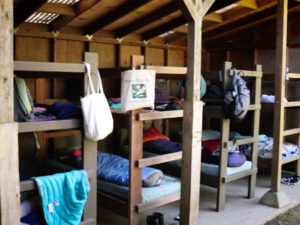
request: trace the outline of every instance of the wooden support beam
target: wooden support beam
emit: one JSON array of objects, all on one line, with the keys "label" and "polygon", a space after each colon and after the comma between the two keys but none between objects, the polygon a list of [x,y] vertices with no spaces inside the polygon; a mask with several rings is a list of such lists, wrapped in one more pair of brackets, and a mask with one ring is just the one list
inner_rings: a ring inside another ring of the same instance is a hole
[{"label": "wooden support beam", "polygon": [[72,5],[57,3],[53,3],[47,2],[41,6],[37,11],[39,12],[54,13],[62,15],[74,16],[76,15],[75,10],[72,6]]},{"label": "wooden support beam", "polygon": [[[94,172],[89,176],[90,182],[90,190],[84,211],[84,219],[97,219],[97,142],[89,140],[83,137],[83,167],[86,171],[90,170]],[[93,85],[94,83],[96,87],[98,81],[97,77],[98,67],[98,53],[85,52],[84,55],[84,61],[91,64],[91,76],[93,80]],[[87,74],[85,74],[84,86],[85,94],[87,91]],[[96,220],[93,224],[94,225],[98,224]]]},{"label": "wooden support beam", "polygon": [[142,39],[145,40],[149,40],[160,35],[173,29],[186,23],[186,21],[184,17],[179,17],[174,19],[169,22],[150,30],[142,34]]},{"label": "wooden support beam", "polygon": [[149,2],[149,0],[132,0],[125,3],[116,9],[109,13],[105,15],[100,17],[90,24],[88,26],[85,30],[85,33],[90,35],[93,34],[99,30],[112,23],[140,7]]},{"label": "wooden support beam", "polygon": [[288,0],[279,0],[278,3],[277,15],[276,50],[275,77],[275,100],[276,98],[274,113],[274,126],[273,131],[274,143],[272,163],[271,184],[271,192],[280,192],[281,176],[282,149],[283,142],[284,120],[285,111],[284,109],[285,87],[286,66],[287,40],[287,31],[288,9]]},{"label": "wooden support beam", "polygon": [[142,169],[137,167],[136,166],[135,162],[143,158],[142,151],[143,127],[143,122],[136,120],[137,116],[141,111],[142,109],[130,111],[130,123],[131,125],[129,130],[130,134],[130,150],[129,159],[130,163],[129,174],[129,190],[128,215],[130,215],[128,219],[128,225],[137,225],[141,224],[141,214],[136,211],[136,206],[141,203],[142,175]]},{"label": "wooden support beam", "polygon": [[192,21],[196,20],[195,19],[196,12],[195,5],[193,0],[177,0],[178,3],[182,11],[187,22]]},{"label": "wooden support beam", "polygon": [[119,37],[120,38],[134,32],[139,29],[152,23],[160,19],[161,18],[166,16],[178,10],[179,10],[179,8],[177,2],[172,2],[162,7],[147,15],[142,18],[127,25],[115,31],[115,37]]},{"label": "wooden support beam", "polygon": [[208,11],[212,6],[215,2],[215,0],[205,0],[204,2],[203,0],[202,9],[202,16],[206,15]]},{"label": "wooden support beam", "polygon": [[222,14],[218,13],[212,13],[205,15],[203,19],[203,20],[208,21],[216,22],[218,23],[222,23],[223,21],[223,19]]},{"label": "wooden support beam", "polygon": [[13,224],[20,224],[20,203],[19,180],[19,171],[18,164],[19,166],[18,153],[18,142],[17,125],[14,121],[13,92],[14,87],[13,82],[13,0],[0,0],[0,45],[0,100],[1,104],[0,113],[0,142],[2,146],[0,153],[0,224],[4,225]]},{"label": "wooden support beam", "polygon": [[97,4],[101,4],[101,0],[90,0],[88,1],[80,1],[74,6],[76,14],[77,15],[71,16],[73,15],[64,15],[60,16],[55,20],[52,22],[51,26],[52,30],[57,31],[81,16],[82,14],[93,7],[99,5]]},{"label": "wooden support beam", "polygon": [[240,7],[241,6],[252,9],[257,9],[258,7],[257,0],[240,0],[242,1],[238,1],[237,3]]},{"label": "wooden support beam", "polygon": [[48,1],[46,0],[29,0],[25,1],[21,1],[14,9],[14,27],[16,27],[20,25],[22,23],[31,15],[36,11],[44,4]]},{"label": "wooden support beam", "polygon": [[189,22],[188,39],[188,53],[187,60],[188,68],[187,85],[188,87],[184,107],[183,132],[183,150],[181,182],[180,220],[180,224],[185,225],[198,225],[199,202],[201,161],[201,147],[202,125],[202,120],[203,104],[200,99],[201,57],[202,35],[202,18],[201,14],[202,6],[202,0],[196,0],[195,2],[196,16],[195,21]]}]

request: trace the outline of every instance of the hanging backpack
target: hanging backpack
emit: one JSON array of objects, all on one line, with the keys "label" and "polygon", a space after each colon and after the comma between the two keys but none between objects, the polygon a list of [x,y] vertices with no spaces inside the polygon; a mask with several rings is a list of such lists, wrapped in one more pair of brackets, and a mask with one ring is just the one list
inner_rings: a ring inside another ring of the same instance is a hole
[{"label": "hanging backpack", "polygon": [[225,92],[224,103],[224,112],[226,117],[232,119],[236,121],[240,121],[244,119],[247,113],[250,103],[250,92],[246,85],[246,82],[238,75],[238,71],[234,68],[234,75],[232,81],[233,90],[227,91]]},{"label": "hanging backpack", "polygon": [[14,120],[17,122],[21,122],[32,121],[34,117],[33,106],[34,106],[32,98],[30,94],[30,92],[26,85],[25,80],[21,78],[15,77],[14,80]]}]

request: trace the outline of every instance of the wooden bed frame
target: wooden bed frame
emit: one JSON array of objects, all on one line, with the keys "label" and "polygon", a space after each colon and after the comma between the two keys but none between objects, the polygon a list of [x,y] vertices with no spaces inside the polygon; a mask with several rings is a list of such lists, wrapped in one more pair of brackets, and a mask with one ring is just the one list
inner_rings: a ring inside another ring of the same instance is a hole
[{"label": "wooden bed frame", "polygon": [[[67,63],[36,62],[35,62],[15,61],[14,64],[14,71],[21,77],[32,77],[36,78],[45,77],[51,78],[60,77],[80,77],[84,78],[84,90],[87,90],[87,75],[83,64]],[[84,211],[84,220],[79,224],[84,225],[97,225],[97,156],[97,142],[90,141],[84,138],[83,139],[83,168],[87,171],[90,183],[90,190]],[[18,122],[18,132],[20,133],[44,131],[52,131],[59,132],[59,135],[65,136],[65,133],[61,130],[72,129],[80,129],[82,132],[82,121],[78,119],[69,119],[65,120],[59,120],[39,122]],[[84,57],[85,61],[91,64],[92,72],[92,77],[97,83],[96,74],[98,66],[98,57],[97,53],[84,53]],[[20,183],[20,191],[23,192],[37,189],[34,181],[28,180]],[[74,132],[78,134],[78,131]]]},{"label": "wooden bed frame", "polygon": [[[129,154],[130,169],[129,202],[120,200],[103,193],[99,192],[99,200],[111,203],[104,206],[121,215],[129,218],[129,224],[136,224],[135,222],[140,220],[140,212],[149,209],[175,201],[180,199],[180,195],[176,195],[145,204],[141,204],[141,167],[150,166],[180,159],[183,157],[181,152],[142,159],[142,154],[143,150],[142,141],[143,121],[164,119],[179,118],[183,118],[183,110],[179,110],[158,112],[150,112],[144,113],[141,109],[132,111],[126,115],[117,110],[113,110],[114,117],[116,124],[124,128],[129,127],[130,147],[130,156]],[[251,159],[252,163],[252,169],[230,176],[226,176],[227,160],[227,148],[236,143],[229,141],[229,136],[230,120],[224,118],[223,110],[221,106],[212,106],[204,107],[204,114],[211,118],[219,118],[222,122],[222,135],[221,139],[222,145],[219,172],[219,176],[213,178],[206,175],[201,179],[202,183],[211,186],[217,187],[218,191],[217,204],[217,211],[224,210],[226,190],[226,184],[232,181],[245,177],[249,177],[248,194],[248,198],[253,197],[255,191],[257,167],[257,157],[260,108],[261,82],[262,73],[261,66],[256,66],[256,71],[239,70],[243,76],[255,78],[255,100],[253,105],[250,105],[249,109],[254,111],[253,137],[246,139],[237,141],[238,145],[251,143],[253,151]],[[187,74],[187,68],[179,67],[147,66],[147,69],[155,70],[157,74],[157,78],[172,79],[180,79]],[[132,68],[144,68],[144,56],[132,56]],[[107,69],[101,70],[102,76],[107,77],[106,72],[112,76],[120,76],[120,72],[124,71],[125,68],[113,69]],[[224,67],[224,77],[229,79],[233,74],[232,66],[230,62],[225,62]]]}]

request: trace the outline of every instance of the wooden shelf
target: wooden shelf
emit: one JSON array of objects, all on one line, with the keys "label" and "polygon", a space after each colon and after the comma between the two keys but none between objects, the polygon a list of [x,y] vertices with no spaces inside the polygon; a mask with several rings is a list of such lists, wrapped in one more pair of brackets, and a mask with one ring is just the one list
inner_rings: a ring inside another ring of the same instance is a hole
[{"label": "wooden shelf", "polygon": [[[76,74],[80,74],[83,78],[82,74],[85,73],[85,68],[84,64],[74,63],[62,63],[40,62],[18,61],[14,61],[14,70],[17,75],[24,77],[37,77],[41,78],[56,77],[74,77],[74,75]],[[80,76],[75,76],[75,77],[79,77]]]},{"label": "wooden shelf", "polygon": [[35,122],[19,122],[18,125],[19,125],[18,132],[21,133],[31,132],[40,131],[58,130],[71,129],[78,128],[82,127],[82,123],[81,120],[77,119],[70,119],[66,120],[55,120],[51,121]]}]

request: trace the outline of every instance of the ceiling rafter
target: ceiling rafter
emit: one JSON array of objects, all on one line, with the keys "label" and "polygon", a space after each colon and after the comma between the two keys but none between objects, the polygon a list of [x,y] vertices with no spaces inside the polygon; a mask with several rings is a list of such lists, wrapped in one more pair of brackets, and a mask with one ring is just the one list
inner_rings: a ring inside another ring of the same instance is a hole
[{"label": "ceiling rafter", "polygon": [[73,7],[75,11],[75,15],[74,16],[66,15],[62,15],[52,22],[51,25],[52,30],[57,31],[64,27],[79,17],[85,12],[98,4],[102,3],[101,2],[101,0],[88,0],[90,1],[82,0],[84,1],[80,1],[76,4]]},{"label": "ceiling rafter", "polygon": [[85,33],[90,35],[93,34],[99,30],[110,24],[111,24],[117,20],[133,11],[149,2],[151,0],[131,0],[118,7],[118,8],[109,13],[105,15],[100,17],[90,24],[89,24],[85,30]]},{"label": "ceiling rafter", "polygon": [[[223,39],[226,36],[231,35],[235,33],[240,32],[243,30],[249,29],[251,28],[273,20],[276,19],[276,15],[277,11],[276,8],[277,2],[272,2],[256,10],[256,14],[253,13],[249,14],[249,13],[244,15],[243,19],[239,19],[225,26],[220,27],[220,29],[213,30],[210,32],[204,32],[203,34],[203,38],[204,42],[207,42],[221,38]],[[299,3],[293,2],[292,1],[289,5],[289,16],[293,16],[292,15],[300,12],[300,7]]]},{"label": "ceiling rafter", "polygon": [[175,32],[175,33],[169,35],[165,37],[165,43],[173,44],[171,43],[178,40],[186,39],[187,37],[188,36],[184,33],[179,33]]},{"label": "ceiling rafter", "polygon": [[226,25],[230,25],[230,24],[240,20],[245,19],[250,16],[261,12],[264,13],[263,11],[264,11],[270,8],[276,8],[277,2],[272,2],[270,3],[265,5],[261,7],[256,10],[252,10],[249,12],[235,17],[229,18],[231,19],[226,20],[222,23],[212,26],[209,27],[203,30],[203,33],[213,32],[220,28],[220,29]]},{"label": "ceiling rafter", "polygon": [[53,13],[62,15],[75,16],[76,14],[74,8],[73,9],[72,5],[57,3],[50,3],[48,2],[44,4],[36,11],[40,12]]},{"label": "ceiling rafter", "polygon": [[178,17],[164,24],[154,28],[150,30],[143,33],[142,36],[143,40],[148,40],[160,35],[167,32],[184,24],[186,24],[186,20],[185,18],[181,16],[182,17]]},{"label": "ceiling rafter", "polygon": [[237,2],[239,0],[216,0],[214,3],[207,12],[207,14],[214,12],[227,6],[233,4]]},{"label": "ceiling rafter", "polygon": [[20,25],[22,23],[31,15],[36,11],[44,4],[48,1],[46,0],[30,0],[24,1],[25,0],[21,1],[15,6],[14,11],[14,27],[16,27]]},{"label": "ceiling rafter", "polygon": [[160,19],[161,18],[173,13],[178,10],[179,10],[179,6],[178,6],[177,2],[172,2],[168,4],[143,17],[142,18],[127,25],[115,31],[115,37],[119,37],[119,38],[123,37],[140,29],[141,28],[146,26]]},{"label": "ceiling rafter", "polygon": [[257,9],[258,7],[257,0],[240,0],[242,1],[238,1],[237,3],[240,7],[241,6],[252,9]]},{"label": "ceiling rafter", "polygon": [[223,17],[221,13],[212,13],[205,15],[203,18],[203,20],[210,21],[220,23],[224,22],[223,21]]}]

